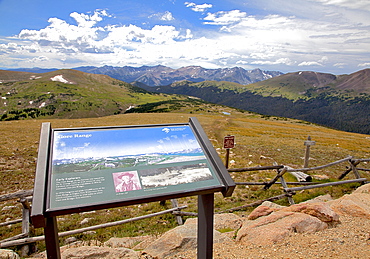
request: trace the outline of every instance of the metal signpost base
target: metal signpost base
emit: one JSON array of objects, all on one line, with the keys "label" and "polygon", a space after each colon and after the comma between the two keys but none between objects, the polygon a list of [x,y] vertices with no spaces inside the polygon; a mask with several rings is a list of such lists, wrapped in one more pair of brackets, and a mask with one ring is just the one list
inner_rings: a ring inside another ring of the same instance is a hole
[{"label": "metal signpost base", "polygon": [[48,217],[44,220],[46,220],[46,225],[44,229],[45,239],[46,248],[47,252],[47,258],[50,259],[59,259],[61,258],[60,251],[58,234],[57,223],[56,217]]},{"label": "metal signpost base", "polygon": [[197,254],[197,259],[209,259],[213,258],[213,239],[214,205],[214,194],[198,195],[198,230],[197,237],[198,235]]}]

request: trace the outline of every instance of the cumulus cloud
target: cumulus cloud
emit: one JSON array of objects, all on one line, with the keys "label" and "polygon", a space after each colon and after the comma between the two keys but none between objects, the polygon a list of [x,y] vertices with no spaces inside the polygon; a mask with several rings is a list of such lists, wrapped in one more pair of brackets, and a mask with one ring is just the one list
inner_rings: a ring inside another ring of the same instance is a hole
[{"label": "cumulus cloud", "polygon": [[156,18],[163,21],[171,21],[175,20],[175,19],[172,14],[171,12],[167,11],[163,13],[157,13],[149,16],[149,18]]},{"label": "cumulus cloud", "polygon": [[111,16],[105,11],[107,10],[96,10],[93,15],[89,15],[81,13],[74,12],[70,14],[71,17],[75,19],[79,27],[85,27],[90,28],[94,26],[97,22],[102,21],[103,18],[101,17],[107,16]]},{"label": "cumulus cloud", "polygon": [[198,12],[204,12],[208,9],[213,7],[213,5],[212,4],[208,4],[204,3],[205,4],[198,5],[192,2],[185,2],[185,6],[191,8],[193,11]]}]

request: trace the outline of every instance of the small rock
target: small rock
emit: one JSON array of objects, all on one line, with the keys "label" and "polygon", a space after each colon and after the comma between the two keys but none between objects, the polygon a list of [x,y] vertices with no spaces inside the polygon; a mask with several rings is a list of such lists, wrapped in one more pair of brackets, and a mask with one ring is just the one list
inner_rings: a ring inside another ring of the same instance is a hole
[{"label": "small rock", "polygon": [[313,178],[317,180],[326,180],[330,178],[326,175],[313,175]]},{"label": "small rock", "polygon": [[17,206],[5,206],[1,209],[3,210],[1,211],[10,210],[17,208]]},{"label": "small rock", "polygon": [[18,259],[20,258],[18,254],[11,250],[7,249],[0,249],[0,259]]},{"label": "small rock", "polygon": [[82,225],[86,224],[93,218],[85,218],[79,223]]},{"label": "small rock", "polygon": [[77,238],[75,237],[70,237],[65,239],[65,244],[69,244],[77,241]]}]

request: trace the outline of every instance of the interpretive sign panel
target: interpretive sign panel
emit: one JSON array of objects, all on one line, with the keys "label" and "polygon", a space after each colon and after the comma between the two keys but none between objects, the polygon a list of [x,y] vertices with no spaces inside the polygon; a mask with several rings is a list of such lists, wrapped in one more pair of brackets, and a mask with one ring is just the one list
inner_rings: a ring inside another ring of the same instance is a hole
[{"label": "interpretive sign panel", "polygon": [[226,196],[231,195],[235,185],[206,136],[199,123],[195,118],[191,118],[189,123],[158,125],[123,126],[111,127],[56,129],[45,129],[40,139],[40,148],[36,173],[35,188],[39,190],[45,189],[45,196],[42,201],[44,205],[39,206],[45,216],[55,216],[84,211],[136,204],[158,200],[175,198],[216,192],[220,191]]},{"label": "interpretive sign panel", "polygon": [[52,155],[50,201],[49,209],[77,206],[89,203],[101,203],[109,201],[131,199],[143,196],[183,191],[200,188],[218,186],[222,185],[208,161],[192,130],[189,125],[139,127],[77,130],[54,130],[52,138]]}]

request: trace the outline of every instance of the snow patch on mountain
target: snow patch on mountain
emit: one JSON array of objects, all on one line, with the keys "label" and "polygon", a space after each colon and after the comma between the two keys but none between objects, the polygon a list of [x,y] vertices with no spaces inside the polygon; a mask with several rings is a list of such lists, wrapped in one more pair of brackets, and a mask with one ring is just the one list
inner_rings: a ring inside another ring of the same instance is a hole
[{"label": "snow patch on mountain", "polygon": [[57,75],[55,76],[51,78],[49,78],[53,81],[61,82],[64,83],[68,84],[72,84],[74,83],[67,80],[62,76],[64,75]]}]

